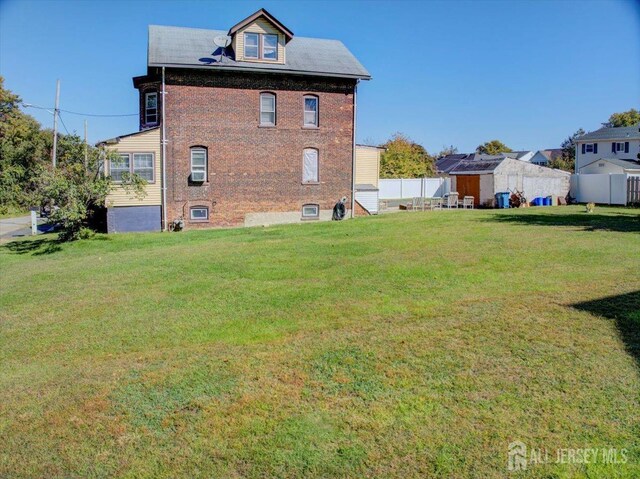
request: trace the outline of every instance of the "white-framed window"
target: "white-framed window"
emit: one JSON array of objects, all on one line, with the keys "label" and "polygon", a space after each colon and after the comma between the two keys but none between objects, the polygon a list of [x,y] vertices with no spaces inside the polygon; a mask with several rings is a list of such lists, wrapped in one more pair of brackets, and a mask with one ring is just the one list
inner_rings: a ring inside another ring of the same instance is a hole
[{"label": "white-framed window", "polygon": [[201,206],[190,207],[190,219],[196,221],[203,221],[208,220],[209,216],[209,211],[207,207]]},{"label": "white-framed window", "polygon": [[615,151],[618,152],[624,152],[625,150],[625,143],[623,142],[616,142],[615,145]]},{"label": "white-framed window", "polygon": [[267,126],[275,126],[276,122],[276,98],[274,94],[270,93],[260,93],[260,125]]},{"label": "white-framed window", "polygon": [[158,122],[158,96],[157,92],[151,92],[145,94],[145,124],[154,124]]},{"label": "white-framed window", "polygon": [[154,182],[154,155],[151,153],[133,153],[133,173],[139,176],[144,179],[148,182]]},{"label": "white-framed window", "polygon": [[262,58],[269,60],[278,60],[278,35],[274,34],[262,34]]},{"label": "white-framed window", "polygon": [[305,204],[302,208],[302,218],[309,219],[318,218],[319,216],[319,205],[317,204]]},{"label": "white-framed window", "polygon": [[594,151],[594,145],[592,144],[586,144],[585,147],[586,152],[589,153],[593,153]]},{"label": "white-framed window", "polygon": [[248,33],[244,33],[244,57],[251,59],[259,59],[259,33],[250,33],[246,32]]},{"label": "white-framed window", "polygon": [[205,182],[207,179],[207,152],[206,148],[200,147],[193,147],[190,151],[190,159],[191,171],[190,178],[192,182]]},{"label": "white-framed window", "polygon": [[121,182],[123,179],[123,173],[130,173],[130,155],[127,153],[121,153],[118,158],[115,158],[110,161],[109,169],[109,173],[113,181],[117,182]]},{"label": "white-framed window", "polygon": [[318,108],[319,102],[318,97],[310,95],[304,95],[304,126],[311,127],[318,127]]},{"label": "white-framed window", "polygon": [[319,183],[319,171],[318,150],[314,148],[308,148],[303,150],[303,168],[302,183]]}]

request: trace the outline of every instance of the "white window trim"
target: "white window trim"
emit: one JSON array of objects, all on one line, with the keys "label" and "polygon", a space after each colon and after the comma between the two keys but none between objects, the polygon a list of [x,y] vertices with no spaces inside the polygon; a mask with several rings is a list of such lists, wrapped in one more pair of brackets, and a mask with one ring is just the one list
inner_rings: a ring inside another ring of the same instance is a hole
[{"label": "white window trim", "polygon": [[[260,93],[260,99],[259,97],[260,106],[259,104],[260,111],[260,115],[259,122],[260,126],[276,126],[277,118],[277,99],[275,94],[267,92],[262,92],[264,93]],[[269,97],[273,98],[273,110],[271,111],[267,110],[263,110],[263,100],[262,102],[263,97]],[[262,117],[262,113],[273,113],[273,122],[263,122]]]},{"label": "white window trim", "polygon": [[[261,48],[259,53],[261,59],[268,61],[278,61],[278,56],[279,36],[276,34],[260,34],[260,46]],[[275,48],[275,58],[267,58],[265,55],[265,39],[268,37],[275,37],[276,41],[275,47],[267,47],[270,48]]]},{"label": "white window trim", "polygon": [[[208,174],[208,152],[206,148],[202,147],[191,147],[190,150],[190,178],[191,182],[196,183],[202,183],[207,182]],[[197,165],[194,170],[193,158],[193,152],[200,152],[204,153],[204,165]],[[194,173],[204,173],[204,176],[202,180],[194,178]]]},{"label": "white window trim", "polygon": [[[114,168],[118,171],[120,171],[130,173],[131,171],[132,161],[131,154],[127,153],[119,152],[118,153],[121,158],[123,157],[127,157],[128,159],[128,165],[126,169],[122,168]],[[113,179],[113,162],[109,160],[109,175],[114,183],[122,183],[122,179],[119,180]]]},{"label": "white window trim", "polygon": [[[303,219],[319,219],[320,209],[318,204],[308,203],[310,204],[305,204],[303,205],[301,214]],[[312,215],[306,214],[305,213],[305,208],[315,208],[316,213]]]},{"label": "white window trim", "polygon": [[[303,148],[302,163],[302,184],[312,185],[320,183],[319,177],[320,157],[319,150],[315,148]],[[316,154],[316,180],[306,180],[304,177],[305,160],[305,156],[307,151],[314,151]]]},{"label": "white window trim", "polygon": [[[304,95],[303,100],[303,126],[306,127],[316,128],[319,127],[319,98],[314,95]],[[311,99],[315,100],[315,110],[306,110],[306,99]],[[314,112],[314,123],[307,123],[306,118],[306,114]]]},{"label": "white window trim", "polygon": [[[145,107],[144,113],[145,125],[153,124],[157,124],[159,119],[158,112],[159,114],[158,107],[158,92],[147,92],[144,97]],[[153,95],[156,99],[155,116],[155,121],[149,121],[148,118],[149,114],[148,111],[150,110],[147,106],[148,102],[148,98]]]},{"label": "white window trim", "polygon": [[[244,36],[243,38],[244,42],[243,49],[243,54],[245,59],[260,59],[260,43],[261,41],[260,36],[262,36],[258,33],[252,32],[244,32]],[[251,36],[256,36],[257,40],[256,45],[256,57],[247,55],[247,36]]]},{"label": "white window trim", "polygon": [[[209,208],[205,206],[195,206],[190,208],[190,213],[189,217],[191,221],[208,221],[209,219]],[[200,217],[194,218],[193,213],[196,210],[204,210],[206,213],[206,217],[202,218]]]},{"label": "white window trim", "polygon": [[[135,160],[136,155],[150,155],[151,157],[152,163],[150,168],[152,172],[152,180],[147,180],[147,183],[151,184],[155,183],[156,179],[155,174],[155,156],[153,152],[136,152],[131,154],[130,158],[130,162],[131,172],[136,175]],[[147,169],[149,168],[144,168]]]}]

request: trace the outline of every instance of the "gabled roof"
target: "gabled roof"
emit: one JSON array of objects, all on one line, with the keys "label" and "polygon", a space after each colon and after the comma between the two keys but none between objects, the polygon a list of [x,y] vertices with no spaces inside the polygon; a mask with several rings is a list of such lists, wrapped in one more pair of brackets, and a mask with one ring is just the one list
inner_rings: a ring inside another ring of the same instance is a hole
[{"label": "gabled roof", "polygon": [[621,167],[627,170],[636,170],[640,171],[640,162],[632,160],[628,160],[616,158],[600,158],[584,165],[581,168],[588,166],[594,163],[605,161]]},{"label": "gabled roof", "polygon": [[117,137],[100,141],[95,144],[96,146],[103,145],[111,144],[115,144],[119,143],[121,139],[137,135],[141,135],[160,128],[159,125],[155,127],[149,128],[135,132],[118,136]]},{"label": "gabled roof", "polygon": [[228,35],[232,35],[242,28],[248,25],[260,17],[264,17],[284,34],[287,42],[293,38],[293,33],[273,16],[268,12],[264,9],[261,9],[256,12],[235,25],[228,31]]},{"label": "gabled roof", "polygon": [[341,41],[299,37],[292,38],[286,46],[285,64],[249,62],[237,62],[233,57],[233,53],[228,47],[226,56],[222,56],[222,50],[214,45],[215,36],[227,35],[226,31],[153,25],[149,27],[148,67],[162,67],[193,68],[217,70],[244,71],[271,73],[284,73],[370,80],[370,74]]},{"label": "gabled roof", "polygon": [[553,149],[539,150],[539,154],[540,153],[544,156],[550,161],[555,159],[561,156],[563,151],[561,148],[557,148]]},{"label": "gabled roof", "polygon": [[510,158],[519,159],[529,154],[533,153],[532,151],[524,150],[522,151],[518,151],[506,152],[500,153],[503,155]]},{"label": "gabled roof", "polygon": [[604,127],[584,135],[576,139],[577,142],[593,140],[630,140],[628,139],[640,140],[640,124],[629,127],[608,128]]}]

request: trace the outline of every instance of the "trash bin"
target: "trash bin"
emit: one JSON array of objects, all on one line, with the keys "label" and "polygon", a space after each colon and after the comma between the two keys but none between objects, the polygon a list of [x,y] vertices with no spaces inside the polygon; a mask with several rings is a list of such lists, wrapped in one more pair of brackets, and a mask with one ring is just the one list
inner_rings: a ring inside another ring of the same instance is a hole
[{"label": "trash bin", "polygon": [[536,197],[531,201],[532,206],[542,206],[544,205],[544,201],[542,197]]},{"label": "trash bin", "polygon": [[548,197],[544,198],[544,206],[552,206],[552,197],[550,196],[546,196]]},{"label": "trash bin", "polygon": [[509,196],[510,196],[509,192],[499,192],[495,194],[496,206],[496,207],[500,209],[509,208]]}]

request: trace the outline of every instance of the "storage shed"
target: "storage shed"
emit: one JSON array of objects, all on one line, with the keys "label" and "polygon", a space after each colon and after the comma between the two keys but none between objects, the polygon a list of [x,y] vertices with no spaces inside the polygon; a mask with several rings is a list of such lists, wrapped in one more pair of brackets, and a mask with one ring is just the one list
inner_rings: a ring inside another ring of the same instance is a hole
[{"label": "storage shed", "polygon": [[366,145],[356,145],[355,178],[355,199],[361,207],[370,214],[377,214],[379,202],[379,188],[380,157],[385,148]]},{"label": "storage shed", "polygon": [[529,201],[536,197],[545,197],[554,195],[560,197],[564,197],[569,193],[571,173],[536,165],[529,162],[500,156],[483,156],[482,159],[460,161],[449,173],[452,179],[451,189],[457,191],[460,197],[473,196],[476,205],[493,206],[495,193],[518,190],[522,192]]}]

